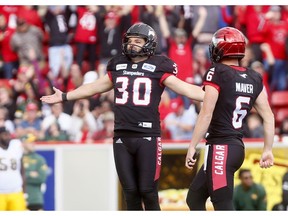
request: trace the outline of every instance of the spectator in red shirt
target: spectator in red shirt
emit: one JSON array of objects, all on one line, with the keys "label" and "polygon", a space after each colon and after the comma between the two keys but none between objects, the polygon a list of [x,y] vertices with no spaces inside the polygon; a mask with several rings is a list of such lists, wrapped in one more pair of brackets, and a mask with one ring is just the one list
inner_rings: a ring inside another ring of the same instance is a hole
[{"label": "spectator in red shirt", "polygon": [[77,12],[78,20],[75,33],[74,40],[76,43],[77,50],[76,55],[76,60],[78,65],[82,68],[82,63],[85,58],[85,54],[86,50],[88,51],[89,69],[90,70],[95,70],[97,54],[96,56],[97,31],[98,31],[97,19],[99,8],[98,6],[78,6],[77,8]]},{"label": "spectator in red shirt", "polygon": [[178,78],[184,81],[189,83],[193,83],[193,55],[191,46],[192,40],[191,36],[189,37],[188,37],[186,32],[183,28],[181,28],[175,29],[173,36],[170,39],[168,54],[169,57],[174,60],[178,67],[178,75],[177,73]]},{"label": "spectator in red shirt", "polygon": [[7,26],[10,28],[15,29],[16,27],[16,23],[17,15],[19,7],[20,6],[10,5],[0,5],[0,13],[4,15],[7,21]]},{"label": "spectator in red shirt", "polygon": [[[177,77],[182,80],[184,81],[192,84],[194,81],[193,76],[194,78],[193,69],[193,62],[192,41],[192,36],[188,37],[186,32],[185,30],[181,28],[177,28],[173,33],[173,37],[170,37],[169,43],[168,56],[172,59],[174,60],[178,67],[178,72]],[[180,96],[184,99],[185,108],[188,108],[190,106],[191,102],[189,98],[182,96],[184,97]],[[172,99],[178,96],[174,92],[169,90],[169,93]]]},{"label": "spectator in red shirt", "polygon": [[281,16],[283,21],[284,21],[288,22],[288,5],[282,5],[281,8],[282,8],[281,13],[282,15]]},{"label": "spectator in red shirt", "polygon": [[266,12],[268,11],[270,6],[266,6],[256,5],[254,6],[247,6],[245,12],[245,23],[242,23],[245,25],[246,29],[246,35],[248,39],[249,43],[254,54],[255,60],[263,62],[262,53],[262,51],[260,47],[261,45],[265,40],[263,33],[266,22],[265,17]]},{"label": "spectator in red shirt", "polygon": [[15,31],[15,29],[9,28],[7,24],[8,24],[6,18],[3,14],[0,14],[0,54],[3,61],[3,68],[4,74],[0,76],[6,79],[11,79],[15,75],[15,71],[17,70],[19,66],[18,57],[17,53],[12,50],[10,46],[10,42],[11,38]]},{"label": "spectator in red shirt", "polygon": [[228,26],[231,26],[236,28],[244,32],[246,32],[245,28],[244,28],[243,24],[245,21],[245,11],[247,6],[245,5],[230,5],[232,6],[221,5],[221,12],[224,22],[226,22]]},{"label": "spectator in red shirt", "polygon": [[39,15],[37,10],[38,10],[37,6],[27,5],[22,5],[24,6],[19,6],[19,8],[17,12],[17,16],[20,17],[21,17],[27,21],[28,23],[37,27],[43,31],[44,31],[44,26],[40,16]]},{"label": "spectator in red shirt", "polygon": [[[270,7],[270,11],[266,14],[266,18],[268,19],[266,29],[264,36],[265,36],[265,40],[270,46],[273,55],[275,60],[274,66],[271,72],[270,76],[270,80],[271,91],[277,91],[286,90],[288,85],[287,84],[287,71],[288,65],[286,52],[285,47],[286,39],[288,36],[288,22],[281,20],[281,7],[276,5]],[[265,59],[264,64],[265,62],[266,69],[268,68],[268,64]]]}]

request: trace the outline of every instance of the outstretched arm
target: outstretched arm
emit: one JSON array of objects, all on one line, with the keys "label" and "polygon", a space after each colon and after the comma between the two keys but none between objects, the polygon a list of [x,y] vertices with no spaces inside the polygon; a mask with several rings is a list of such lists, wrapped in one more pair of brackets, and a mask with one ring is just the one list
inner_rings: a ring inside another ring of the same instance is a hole
[{"label": "outstretched arm", "polygon": [[203,91],[201,87],[185,82],[176,77],[171,75],[172,76],[167,77],[163,82],[163,84],[175,92],[181,95],[187,96],[188,98],[202,102],[204,97],[205,92]]},{"label": "outstretched arm", "polygon": [[273,166],[274,160],[272,149],[274,139],[275,129],[275,124],[274,115],[271,109],[266,95],[264,91],[262,89],[262,91],[255,102],[254,107],[262,118],[263,119],[264,133],[264,146],[262,155],[260,161],[260,167],[263,168],[268,168],[272,166]]},{"label": "outstretched arm", "polygon": [[[66,95],[67,100],[75,100],[90,97],[96,94],[105,92],[110,90],[113,88],[113,84],[108,75],[106,73],[106,75],[91,83],[85,84],[72,91],[68,92]],[[54,87],[53,88],[55,92],[55,93],[51,95],[43,96],[39,99],[43,102],[51,104],[56,103],[62,102],[63,100],[62,96],[63,92],[58,89]]]}]

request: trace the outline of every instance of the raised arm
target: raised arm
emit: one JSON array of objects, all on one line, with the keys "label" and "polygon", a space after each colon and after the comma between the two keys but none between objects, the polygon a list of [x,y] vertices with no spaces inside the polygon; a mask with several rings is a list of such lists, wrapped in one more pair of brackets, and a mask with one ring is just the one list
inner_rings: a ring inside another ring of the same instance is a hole
[{"label": "raised arm", "polygon": [[[110,90],[113,88],[113,84],[108,75],[106,73],[106,75],[91,83],[86,84],[79,87],[67,93],[67,94],[54,87],[53,88],[55,92],[55,93],[51,95],[43,96],[39,99],[43,102],[50,104],[62,102],[65,98],[65,96],[67,100],[75,100],[90,97],[96,94],[105,92]],[[64,93],[64,98],[63,96]]]},{"label": "raised arm", "polygon": [[264,133],[264,146],[262,156],[260,160],[260,167],[263,168],[268,168],[272,166],[273,166],[274,160],[272,149],[274,139],[275,131],[275,124],[274,115],[271,109],[266,95],[264,91],[262,89],[262,91],[255,102],[254,107],[262,118],[263,119]]},{"label": "raised arm", "polygon": [[201,87],[194,85],[188,83],[183,81],[176,77],[171,75],[172,76],[167,77],[163,82],[163,84],[172,90],[177,93],[188,97],[188,98],[202,102],[203,101],[205,92],[203,91]]}]

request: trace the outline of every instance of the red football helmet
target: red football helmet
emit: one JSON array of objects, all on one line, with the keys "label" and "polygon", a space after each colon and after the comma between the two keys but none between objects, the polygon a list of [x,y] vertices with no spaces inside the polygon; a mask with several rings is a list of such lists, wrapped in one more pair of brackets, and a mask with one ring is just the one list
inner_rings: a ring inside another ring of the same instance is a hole
[{"label": "red football helmet", "polygon": [[224,27],[215,32],[212,38],[211,44],[209,46],[210,57],[213,63],[219,62],[224,57],[235,58],[242,59],[245,55],[245,49],[246,43],[244,35],[238,29],[231,27]]}]

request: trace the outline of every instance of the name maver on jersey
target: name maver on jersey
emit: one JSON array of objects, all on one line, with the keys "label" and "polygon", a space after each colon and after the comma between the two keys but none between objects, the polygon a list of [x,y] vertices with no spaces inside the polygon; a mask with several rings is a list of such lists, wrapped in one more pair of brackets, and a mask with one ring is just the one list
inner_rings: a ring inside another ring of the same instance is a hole
[{"label": "name maver on jersey", "polygon": [[114,85],[114,108],[115,118],[114,137],[126,135],[127,136],[142,137],[144,132],[146,136],[161,136],[160,124],[160,120],[158,108],[161,99],[161,95],[165,87],[162,83],[169,75],[177,75],[177,64],[166,56],[158,55],[152,56],[146,60],[138,63],[133,63],[125,55],[119,55],[111,59],[108,63],[107,68],[107,72]]},{"label": "name maver on jersey", "polygon": [[214,86],[219,91],[219,95],[208,131],[206,138],[208,142],[216,144],[224,143],[233,140],[234,142],[238,140],[240,145],[243,145],[242,141],[243,135],[243,123],[247,116],[247,115],[252,108],[258,96],[261,92],[263,88],[263,84],[261,75],[255,71],[249,68],[237,67],[230,66],[218,63],[210,67],[204,76],[204,80],[203,85],[208,84]]}]

